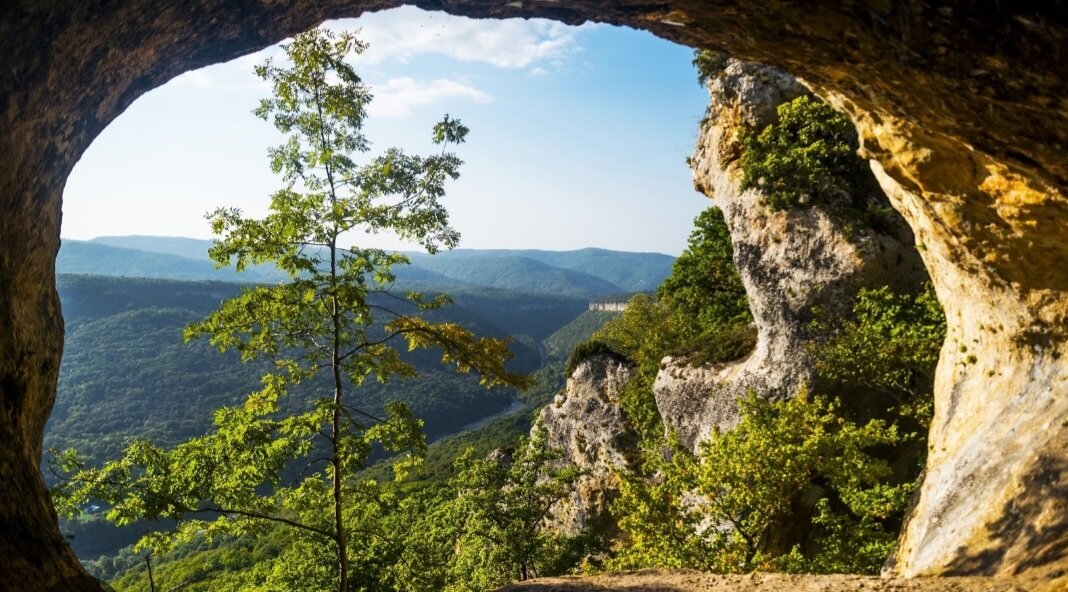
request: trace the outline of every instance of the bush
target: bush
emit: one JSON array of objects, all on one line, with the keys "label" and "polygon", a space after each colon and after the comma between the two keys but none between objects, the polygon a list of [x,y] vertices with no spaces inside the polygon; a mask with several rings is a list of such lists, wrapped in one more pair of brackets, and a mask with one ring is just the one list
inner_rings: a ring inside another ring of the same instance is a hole
[{"label": "bush", "polygon": [[702,49],[704,50],[696,50],[694,56],[692,63],[697,70],[699,83],[703,86],[722,75],[729,64],[729,56],[713,50]]},{"label": "bush", "polygon": [[629,359],[624,355],[616,351],[607,343],[601,340],[593,339],[577,346],[572,352],[566,363],[565,370],[565,376],[570,377],[580,363],[596,355],[607,355],[615,359],[625,363],[631,363]]},{"label": "bush", "polygon": [[758,131],[752,130],[742,135],[743,152],[741,162],[743,174],[741,189],[757,189],[765,194],[768,206],[775,212],[817,202],[828,203],[849,198],[856,190],[862,162],[857,155],[858,141],[852,122],[829,106],[809,96],[802,96],[777,107],[777,121]]},{"label": "bush", "polygon": [[823,397],[810,398],[803,392],[788,401],[769,403],[752,394],[740,402],[742,420],[733,430],[714,433],[696,458],[677,444],[647,454],[645,476],[622,475],[621,496],[613,504],[626,543],[613,561],[613,568],[685,567],[731,573],[771,570],[787,571],[877,573],[895,543],[901,515],[915,484],[895,480],[890,464],[873,452],[911,438],[886,422],[874,419],[862,425],[843,418],[837,404]]},{"label": "bush", "polygon": [[898,406],[896,412],[916,420],[921,427],[926,427],[933,412],[933,393],[934,373],[946,332],[944,313],[931,286],[927,285],[925,289],[914,294],[899,294],[886,287],[860,290],[853,305],[851,319],[817,319],[812,325],[813,330],[826,335],[811,346],[819,375],[842,388],[886,396]]},{"label": "bush", "polygon": [[741,359],[750,353],[756,345],[757,333],[755,326],[751,325],[736,325],[701,335],[696,339],[676,348],[669,352],[672,356],[685,358],[690,365],[695,367],[729,362]]}]

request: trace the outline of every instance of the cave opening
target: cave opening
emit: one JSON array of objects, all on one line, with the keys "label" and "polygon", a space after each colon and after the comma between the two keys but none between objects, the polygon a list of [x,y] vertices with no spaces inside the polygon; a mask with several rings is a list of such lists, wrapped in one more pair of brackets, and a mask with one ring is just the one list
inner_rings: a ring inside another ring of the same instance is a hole
[{"label": "cave opening", "polygon": [[[569,2],[463,2],[414,2],[476,17],[541,16],[576,25],[588,19],[634,26],[690,46],[720,49],[744,59],[779,66],[802,77],[812,89],[854,118],[877,179],[915,233],[949,321],[949,335],[937,377],[938,406],[927,478],[892,570],[898,574],[1007,573],[1033,565],[1033,545],[1054,550],[1040,561],[1057,568],[1068,532],[1061,524],[1020,524],[1020,516],[1049,516],[1048,512],[1019,513],[1016,507],[1042,508],[1049,498],[1034,477],[1064,453],[1053,428],[1068,417],[1064,402],[1065,280],[1063,235],[1068,117],[1061,100],[1068,92],[1064,17],[1059,6],[1038,3],[943,5],[869,2],[814,6],[680,0],[665,4]],[[187,70],[237,57],[323,21],[393,6],[395,2],[332,2],[277,6],[192,2],[179,6],[153,0],[57,5],[25,0],[0,16],[0,53],[11,61],[0,76],[3,170],[0,180],[0,202],[5,214],[0,229],[0,329],[7,338],[0,352],[0,438],[10,444],[0,451],[0,469],[5,478],[0,503],[5,589],[96,590],[62,541],[38,471],[44,427],[55,393],[64,330],[55,289],[54,259],[59,248],[61,194],[68,175],[93,138],[140,95]],[[957,561],[962,556],[983,557],[983,562]]]}]

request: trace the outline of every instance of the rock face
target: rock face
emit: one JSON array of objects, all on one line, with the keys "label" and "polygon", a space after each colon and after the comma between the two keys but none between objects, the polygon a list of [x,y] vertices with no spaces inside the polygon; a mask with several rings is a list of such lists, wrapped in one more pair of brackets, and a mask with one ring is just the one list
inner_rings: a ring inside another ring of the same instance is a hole
[{"label": "rock face", "polygon": [[552,528],[569,535],[579,535],[589,527],[610,529],[608,506],[618,492],[615,474],[617,470],[630,470],[638,453],[638,438],[625,416],[619,403],[620,391],[632,376],[632,368],[626,362],[606,354],[596,354],[579,363],[567,381],[565,390],[540,412],[539,423],[546,431],[548,444],[563,451],[565,459],[585,471],[576,483],[570,497],[555,505],[552,511]]},{"label": "rock face", "polygon": [[[1045,518],[1038,533],[1017,519],[1045,506],[1050,484],[1060,482],[1062,454],[1037,418],[1058,418],[1065,392],[1068,301],[1068,162],[1068,14],[1061,1],[955,2],[872,0],[836,3],[772,3],[738,0],[592,1],[417,0],[415,5],[478,17],[539,16],[576,24],[588,19],[643,28],[679,43],[717,49],[750,61],[772,64],[801,77],[812,90],[852,114],[887,191],[900,186],[898,205],[927,249],[925,260],[949,314],[950,340],[938,375],[937,414],[928,484],[911,523],[896,570],[903,574],[1013,570],[1066,562],[1067,527]],[[53,400],[63,337],[53,266],[58,247],[62,190],[68,173],[95,136],[141,94],[184,71],[251,52],[324,20],[395,6],[399,0],[190,1],[141,0],[61,2],[13,0],[0,15],[0,235],[0,472],[0,590],[94,590],[60,536],[37,468],[44,426]],[[971,520],[947,520],[977,507],[984,508]],[[970,352],[952,355],[953,340]],[[1001,468],[980,469],[999,457]]]},{"label": "rock face", "polygon": [[[1004,250],[985,246],[982,260],[966,248],[981,239],[935,221],[935,211],[973,225],[974,209],[966,203],[972,196],[928,192],[913,186],[910,190],[893,179],[876,162],[872,165],[895,205],[912,224],[947,319],[947,339],[941,352],[935,383],[936,405],[929,441],[928,463],[919,501],[908,522],[895,558],[897,572],[907,575],[938,573],[1006,575],[1064,561],[1068,548],[1068,364],[1066,358],[1064,296],[1051,273],[1042,272],[1049,281],[1042,287],[1021,291],[1021,284],[990,272],[989,266],[1003,264]],[[1014,184],[1001,221],[983,217],[984,227],[972,226],[976,234],[1007,231],[1008,222],[1031,209],[1026,200],[1039,197]],[[1065,270],[1065,259],[1053,264],[1042,242],[1052,238],[1039,235],[1029,249],[1035,258],[1026,265],[1049,264]],[[992,172],[989,183],[1004,183]]]},{"label": "rock face", "polygon": [[[709,84],[711,100],[691,161],[696,187],[720,207],[731,235],[735,262],[746,290],[757,331],[756,349],[744,361],[691,369],[685,360],[665,359],[654,386],[657,405],[666,423],[677,430],[683,443],[695,448],[712,430],[731,427],[738,419],[736,401],[751,391],[771,401],[793,396],[802,385],[814,386],[811,357],[806,345],[812,338],[808,327],[816,307],[829,314],[848,313],[860,288],[888,285],[900,291],[916,290],[927,277],[913,244],[912,234],[899,218],[889,218],[881,231],[864,224],[852,206],[816,204],[775,212],[770,210],[758,190],[740,190],[740,134],[747,129],[760,129],[775,119],[776,107],[808,92],[794,79],[778,69],[731,60],[723,73]],[[875,207],[888,206],[884,196],[874,194],[866,199]]]}]

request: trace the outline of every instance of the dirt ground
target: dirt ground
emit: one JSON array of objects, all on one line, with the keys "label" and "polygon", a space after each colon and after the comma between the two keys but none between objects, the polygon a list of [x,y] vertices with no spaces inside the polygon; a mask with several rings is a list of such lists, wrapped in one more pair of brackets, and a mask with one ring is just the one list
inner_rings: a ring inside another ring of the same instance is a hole
[{"label": "dirt ground", "polygon": [[1061,574],[1023,578],[936,578],[890,579],[875,577],[843,575],[822,576],[774,574],[716,575],[690,571],[676,571],[646,570],[638,572],[581,577],[544,578],[503,588],[500,592],[596,592],[617,590],[635,592],[1068,592],[1068,578]]}]

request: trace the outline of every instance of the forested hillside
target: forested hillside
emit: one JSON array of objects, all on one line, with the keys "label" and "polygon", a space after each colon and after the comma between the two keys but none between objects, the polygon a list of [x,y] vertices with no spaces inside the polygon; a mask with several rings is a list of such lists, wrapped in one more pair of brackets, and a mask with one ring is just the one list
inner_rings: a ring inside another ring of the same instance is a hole
[{"label": "forested hillside", "polygon": [[[478,427],[436,440],[427,448],[425,467],[412,478],[398,484],[398,491],[403,497],[414,494],[432,498],[435,492],[443,496],[447,490],[446,484],[454,475],[454,462],[466,453],[480,459],[494,450],[513,450],[529,432],[538,409],[547,404],[564,387],[564,364],[571,350],[568,344],[585,342],[610,319],[619,314],[589,310],[544,339],[541,343],[548,355],[544,366],[534,373],[534,385],[522,396],[525,406],[522,411],[494,419]],[[180,547],[172,553],[156,559],[154,575],[157,586],[164,589],[186,583],[189,590],[209,590],[225,582],[238,587],[248,581],[248,574],[261,564],[266,565],[279,556],[291,540],[282,529],[277,529],[254,546],[244,539],[225,539],[209,542],[202,539]],[[125,548],[120,551],[96,543],[101,537],[131,542],[148,529],[148,525],[123,528],[121,537],[115,537],[115,528],[100,520],[67,523],[66,528],[76,548],[83,549],[84,563],[99,577],[113,583],[117,590],[140,591],[149,585],[144,555]],[[392,479],[391,460],[384,460],[364,472],[362,476],[386,483]]]},{"label": "forested hillside", "polygon": [[[89,461],[97,462],[118,457],[132,438],[147,438],[166,446],[204,433],[211,427],[214,410],[237,403],[260,386],[259,378],[266,367],[261,363],[240,364],[236,353],[221,354],[204,341],[182,342],[182,329],[217,307],[221,300],[236,295],[242,286],[226,282],[198,282],[94,276],[60,275],[58,282],[67,325],[67,338],[56,403],[45,436],[45,448],[75,448]],[[485,390],[472,375],[459,375],[440,366],[434,353],[407,354],[421,372],[418,378],[386,384],[370,381],[359,392],[361,408],[377,414],[389,400],[405,400],[424,422],[429,440],[437,439],[483,417],[508,409],[517,393],[507,389]],[[576,317],[586,306],[585,300],[555,296],[522,294],[491,289],[473,289],[457,296],[457,303],[433,314],[437,317],[461,323],[487,335],[514,336],[512,368],[528,373],[541,366],[540,341],[547,333]],[[64,526],[78,552],[94,557],[133,542],[144,527],[127,528],[120,532],[100,521],[79,521]]]},{"label": "forested hillside", "polygon": [[[240,290],[240,286],[221,282],[194,282],[60,275],[59,287],[67,321],[67,339],[56,404],[46,436],[46,446],[65,448],[72,445],[95,460],[115,456],[130,437],[146,437],[163,442],[175,442],[200,433],[210,425],[213,409],[239,401],[258,385],[263,368],[255,364],[239,364],[235,354],[220,354],[205,342],[182,343],[182,329]],[[483,290],[457,296],[457,303],[435,314],[476,329],[485,335],[513,336],[513,368],[527,373],[541,364],[538,343],[547,333],[571,320],[586,307],[583,300]],[[392,386],[369,382],[360,393],[369,411],[379,409],[392,397],[407,400],[417,415],[425,419],[428,435],[434,439],[474,420],[505,408],[513,395],[504,390],[485,391],[474,378],[440,370],[433,354],[410,355],[424,376]]]}]

